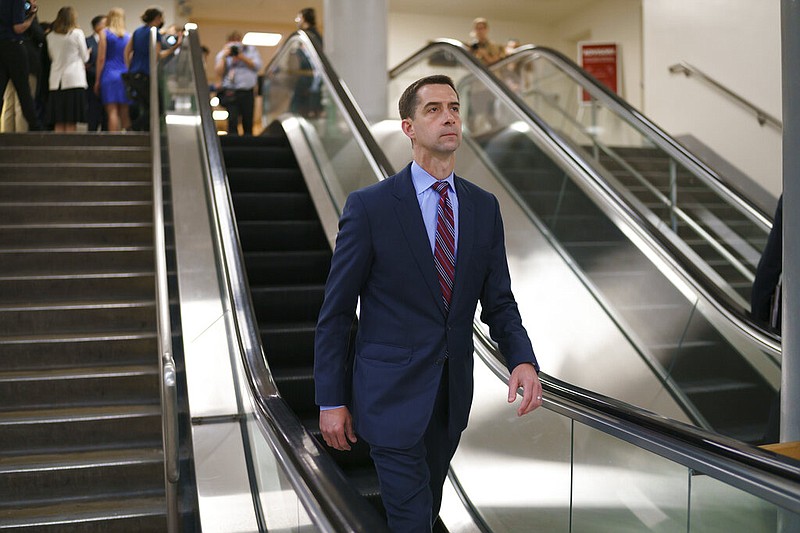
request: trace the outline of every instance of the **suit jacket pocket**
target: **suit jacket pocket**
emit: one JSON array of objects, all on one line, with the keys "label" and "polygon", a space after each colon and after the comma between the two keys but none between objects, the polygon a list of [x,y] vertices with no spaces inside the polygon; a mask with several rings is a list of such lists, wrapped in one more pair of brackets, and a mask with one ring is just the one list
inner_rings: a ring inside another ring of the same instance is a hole
[{"label": "suit jacket pocket", "polygon": [[396,365],[405,365],[409,363],[412,353],[410,348],[400,346],[370,342],[362,342],[359,348],[357,356],[368,361],[373,362]]}]

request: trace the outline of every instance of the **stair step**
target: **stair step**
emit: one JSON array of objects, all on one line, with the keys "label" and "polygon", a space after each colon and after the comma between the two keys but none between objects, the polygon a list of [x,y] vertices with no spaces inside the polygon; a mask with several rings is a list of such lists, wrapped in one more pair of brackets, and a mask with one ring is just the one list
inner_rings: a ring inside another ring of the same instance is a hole
[{"label": "stair step", "polygon": [[140,494],[111,498],[90,499],[19,508],[0,509],[0,529],[27,531],[33,530],[44,533],[68,531],[72,533],[137,533],[148,531],[166,531],[166,511],[163,493],[154,495]]},{"label": "stair step", "polygon": [[109,273],[93,273],[55,276],[42,275],[34,276],[0,276],[0,305],[19,304],[26,303],[31,304],[65,300],[70,298],[74,301],[81,302],[104,300],[150,299],[155,298],[155,274],[151,271],[139,272]]},{"label": "stair step", "polygon": [[319,221],[243,221],[237,222],[242,248],[248,251],[284,251],[317,250],[329,248],[328,243]]},{"label": "stair step", "polygon": [[228,168],[227,173],[231,190],[238,192],[308,192],[303,177],[298,168]]},{"label": "stair step", "polygon": [[150,135],[146,133],[128,132],[123,135],[92,132],[70,133],[34,132],[26,133],[3,133],[3,145],[8,146],[28,147],[35,146],[57,146],[64,147],[68,146],[80,148],[97,146],[112,147],[116,146],[129,147],[151,147]]},{"label": "stair step", "polygon": [[0,182],[0,197],[6,201],[25,202],[57,202],[96,201],[152,201],[152,181],[146,180],[136,181],[98,182],[42,182],[16,181]]},{"label": "stair step", "polygon": [[260,192],[238,193],[233,193],[233,202],[237,220],[243,221],[248,220],[318,220],[316,210],[310,197],[307,192],[270,192],[266,193]]},{"label": "stair step", "polygon": [[76,499],[108,497],[164,490],[163,455],[161,448],[121,449],[28,455],[5,458],[0,466],[0,502],[14,502],[14,507],[47,503],[55,503],[65,499]]},{"label": "stair step", "polygon": [[111,161],[118,163],[150,163],[150,147],[128,146],[84,146],[78,151],[75,147],[53,146],[10,146],[0,144],[0,163],[13,163],[17,164],[32,163],[43,161],[57,161],[63,164],[76,163],[89,163]]},{"label": "stair step", "polygon": [[327,278],[330,268],[331,250],[327,248],[320,250],[313,250],[274,252],[245,252],[244,256],[248,279],[251,286],[260,285],[299,284],[313,282],[324,283]]},{"label": "stair step", "polygon": [[313,365],[314,345],[314,340],[316,324],[312,321],[276,324],[271,323],[261,327],[260,332],[266,356],[272,369],[280,365],[295,365],[302,364]]},{"label": "stair step", "polygon": [[123,246],[139,246],[152,245],[153,239],[153,223],[149,220],[140,222],[95,223],[91,224],[81,223],[49,223],[8,224],[0,225],[0,248],[33,248],[95,247],[112,245]]},{"label": "stair step", "polygon": [[0,249],[0,270],[5,276],[26,275],[63,275],[90,272],[128,272],[154,269],[154,251],[152,246],[106,246],[54,248],[26,247]]},{"label": "stair step", "polygon": [[62,406],[119,405],[140,403],[159,396],[159,368],[155,356],[151,365],[90,367],[79,367],[18,370],[0,372],[0,402],[0,410],[44,408],[54,406]]},{"label": "stair step", "polygon": [[45,334],[60,332],[137,331],[147,330],[156,331],[156,312],[154,300],[115,302],[67,302],[56,304],[5,305],[0,307],[0,336],[11,336]]},{"label": "stair step", "polygon": [[83,182],[92,181],[106,182],[110,181],[126,181],[148,179],[151,174],[151,163],[120,163],[116,162],[96,163],[50,163],[41,161],[30,163],[6,163],[0,162],[0,181],[15,181],[24,180],[29,181],[62,182],[79,181]]},{"label": "stair step", "polygon": [[24,453],[60,453],[66,450],[82,450],[105,447],[110,448],[161,447],[161,406],[157,403],[148,404],[17,410],[0,412],[0,458]]},{"label": "stair step", "polygon": [[62,368],[86,365],[129,365],[146,364],[158,358],[158,350],[155,331],[144,332],[117,332],[86,334],[73,333],[61,335],[48,335],[0,337],[0,367],[9,370],[26,370],[40,368],[46,368],[51,365],[57,368]]},{"label": "stair step", "polygon": [[0,224],[6,225],[59,223],[80,224],[90,224],[144,222],[152,221],[153,215],[152,201],[119,201],[114,202],[0,202]]}]

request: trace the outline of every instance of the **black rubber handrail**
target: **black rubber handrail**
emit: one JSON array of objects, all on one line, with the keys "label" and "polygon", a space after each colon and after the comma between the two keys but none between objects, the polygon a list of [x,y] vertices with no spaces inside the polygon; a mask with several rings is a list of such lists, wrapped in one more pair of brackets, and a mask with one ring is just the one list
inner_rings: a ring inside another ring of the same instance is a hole
[{"label": "black rubber handrail", "polygon": [[[312,520],[324,531],[347,532],[387,532],[385,520],[358,494],[331,457],[305,428],[283,398],[279,396],[266,361],[252,304],[242,254],[221,148],[212,116],[208,86],[205,77],[197,32],[192,30],[189,34],[191,56],[195,79],[197,100],[214,191],[215,210],[223,243],[225,267],[234,309],[235,336],[240,348],[247,379],[256,409],[256,416],[264,433],[276,447],[278,460],[287,467],[286,472]],[[293,469],[299,476],[293,476]]]}]

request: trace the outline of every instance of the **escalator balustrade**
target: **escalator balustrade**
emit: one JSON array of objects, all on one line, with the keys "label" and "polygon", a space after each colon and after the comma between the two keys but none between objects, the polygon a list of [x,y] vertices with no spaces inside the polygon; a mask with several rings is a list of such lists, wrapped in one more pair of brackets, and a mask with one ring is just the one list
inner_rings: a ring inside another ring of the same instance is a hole
[{"label": "escalator balustrade", "polygon": [[770,406],[774,393],[758,372],[740,355],[588,196],[524,134],[507,129],[475,138],[510,185],[543,223],[600,293],[607,306],[661,375],[676,386],[675,393],[684,397],[695,410],[695,421],[719,433],[747,442],[760,443],[766,427]]}]

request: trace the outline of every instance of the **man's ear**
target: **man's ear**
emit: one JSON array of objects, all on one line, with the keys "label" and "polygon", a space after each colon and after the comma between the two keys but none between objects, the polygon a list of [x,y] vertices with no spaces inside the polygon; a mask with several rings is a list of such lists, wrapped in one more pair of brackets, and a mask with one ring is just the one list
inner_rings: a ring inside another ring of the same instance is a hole
[{"label": "man's ear", "polygon": [[414,128],[412,121],[407,118],[401,121],[401,126],[403,133],[413,141],[415,137]]}]

